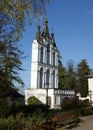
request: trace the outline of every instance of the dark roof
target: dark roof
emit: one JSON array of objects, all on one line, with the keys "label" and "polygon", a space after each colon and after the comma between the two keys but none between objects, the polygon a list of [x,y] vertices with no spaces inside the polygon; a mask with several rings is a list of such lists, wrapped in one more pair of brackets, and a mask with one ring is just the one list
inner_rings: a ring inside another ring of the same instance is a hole
[{"label": "dark roof", "polygon": [[41,36],[40,26],[38,26],[37,29],[37,31],[35,39],[38,40],[42,40],[42,34]]},{"label": "dark roof", "polygon": [[24,96],[16,91],[11,91],[13,92],[6,92],[6,93],[2,95],[2,97],[6,97],[15,98],[24,98]]},{"label": "dark roof", "polygon": [[55,38],[54,37],[54,33],[51,33],[53,44],[54,47],[56,47]]},{"label": "dark roof", "polygon": [[44,28],[42,34],[43,37],[46,38],[50,38],[50,35],[48,27],[48,21],[46,20],[44,20]]},{"label": "dark roof", "polygon": [[44,27],[42,33],[41,32],[40,27],[41,29],[40,24],[37,28],[37,30],[35,38],[38,42],[39,40],[42,41],[44,39],[50,39],[52,41],[53,47],[57,48],[56,45],[55,38],[54,37],[54,33],[50,33],[52,34],[50,35],[48,26],[48,22],[45,18],[44,23]]},{"label": "dark roof", "polygon": [[19,93],[15,91],[16,92],[8,93],[8,97],[9,96],[12,98],[24,98],[24,96]]}]

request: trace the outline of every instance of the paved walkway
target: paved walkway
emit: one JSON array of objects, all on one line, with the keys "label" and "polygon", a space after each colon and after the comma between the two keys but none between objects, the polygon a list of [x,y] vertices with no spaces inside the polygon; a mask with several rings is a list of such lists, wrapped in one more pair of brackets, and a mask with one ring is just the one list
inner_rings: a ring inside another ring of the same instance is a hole
[{"label": "paved walkway", "polygon": [[81,118],[82,122],[77,126],[73,126],[72,128],[61,128],[57,130],[93,130],[93,115],[91,116],[83,117]]}]

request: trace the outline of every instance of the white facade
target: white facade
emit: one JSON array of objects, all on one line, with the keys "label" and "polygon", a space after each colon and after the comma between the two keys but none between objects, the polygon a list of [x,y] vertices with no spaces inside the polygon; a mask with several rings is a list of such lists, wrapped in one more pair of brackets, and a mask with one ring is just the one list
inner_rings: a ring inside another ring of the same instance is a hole
[{"label": "white facade", "polygon": [[[48,89],[48,104],[50,107],[51,108],[60,109],[61,108],[61,104],[64,99],[68,97],[69,98],[73,97],[75,94],[75,93],[72,89],[71,91],[69,90],[61,91],[63,90],[55,89]],[[47,90],[45,89],[27,89],[29,90],[25,90],[25,100],[26,102],[25,103],[27,104],[27,99],[32,96],[34,96],[38,99],[39,103],[41,103],[46,104]]]},{"label": "white facade", "polygon": [[89,95],[88,95],[91,103],[92,103],[93,106],[93,75],[89,75],[91,76],[88,76],[88,89]]},{"label": "white facade", "polygon": [[41,88],[45,88],[45,86],[44,86],[46,83],[49,84],[49,88],[58,88],[58,53],[57,49],[54,49],[54,51],[52,50],[53,46],[52,45],[48,47],[50,48],[47,47],[49,44],[46,42],[41,43],[41,44],[36,40],[34,40],[32,44],[32,63],[31,67],[32,65],[31,70],[31,88],[37,89]]},{"label": "white facade", "polygon": [[89,75],[87,76],[88,80],[88,93],[87,97],[81,97],[81,94],[79,93],[75,94],[79,97],[79,100],[84,100],[89,99],[90,102],[93,107],[93,75]]},{"label": "white facade", "polygon": [[37,32],[36,37],[32,44],[32,55],[31,72],[31,89],[41,89],[45,88],[45,85],[48,84],[48,87],[51,88],[58,88],[58,52],[57,48],[55,44],[54,38],[54,34],[50,34],[52,35],[50,36],[48,28],[47,21],[45,21],[43,33],[41,34],[40,28],[39,26]]},{"label": "white facade", "polygon": [[[40,102],[46,104],[46,97],[48,92],[48,101],[48,102],[51,108],[59,108],[59,107],[61,103],[62,97],[63,99],[64,95],[66,96],[70,96],[74,95],[74,91],[63,91],[58,89],[58,52],[55,41],[53,32],[51,35],[50,35],[47,23],[49,22],[45,21],[44,26],[43,32],[41,34],[40,27],[39,25],[36,35],[36,37],[32,44],[32,54],[31,71],[31,85],[29,90],[25,90],[25,100],[27,105],[27,99],[32,96],[36,96]],[[48,91],[47,93],[46,91],[47,89]],[[63,94],[63,97],[62,96]]]}]

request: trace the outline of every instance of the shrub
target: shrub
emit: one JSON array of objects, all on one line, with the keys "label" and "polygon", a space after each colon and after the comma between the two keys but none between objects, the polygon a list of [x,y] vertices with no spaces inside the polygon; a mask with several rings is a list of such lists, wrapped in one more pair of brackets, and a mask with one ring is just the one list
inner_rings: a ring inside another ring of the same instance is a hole
[{"label": "shrub", "polygon": [[76,108],[78,109],[82,108],[89,107],[92,105],[90,104],[88,99],[86,99],[82,101],[83,100],[79,100],[76,98],[70,98],[70,99],[62,103],[61,106],[62,110],[67,110],[76,109]]},{"label": "shrub", "polygon": [[34,96],[30,97],[29,96],[27,103],[28,101],[28,105],[34,105],[38,104],[38,99]]},{"label": "shrub", "polygon": [[80,115],[82,116],[93,115],[93,110],[90,108],[81,108],[80,111]]},{"label": "shrub", "polygon": [[80,107],[87,107],[91,106],[90,101],[89,103],[89,99],[84,99],[86,100],[80,101]]},{"label": "shrub", "polygon": [[42,112],[47,111],[47,109],[46,105],[40,104],[36,105],[29,105],[24,107],[23,113],[26,115],[31,115],[36,112],[41,111]]},{"label": "shrub", "polygon": [[79,107],[79,100],[76,98],[70,98],[70,99],[64,102],[62,102],[61,106],[62,110],[69,110],[74,109]]},{"label": "shrub", "polygon": [[21,105],[20,101],[17,100],[16,99],[12,105],[13,107],[17,107],[16,108],[21,106]]},{"label": "shrub", "polygon": [[22,130],[22,128],[33,129],[35,125],[36,126],[41,125],[45,122],[46,118],[45,119],[43,115],[40,114],[42,113],[35,113],[33,116],[29,117],[31,116],[25,117],[24,117],[22,113],[19,113],[15,116],[17,117],[11,116],[10,116],[6,118],[0,118],[0,130]]}]

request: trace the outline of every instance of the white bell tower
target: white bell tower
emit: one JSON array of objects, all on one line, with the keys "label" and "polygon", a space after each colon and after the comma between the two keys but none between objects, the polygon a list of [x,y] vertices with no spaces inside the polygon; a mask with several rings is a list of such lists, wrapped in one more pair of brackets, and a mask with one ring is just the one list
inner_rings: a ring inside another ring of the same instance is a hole
[{"label": "white bell tower", "polygon": [[46,104],[50,106],[50,108],[57,108],[57,109],[61,107],[61,102],[63,99],[64,98],[68,96],[72,96],[76,93],[73,91],[63,91],[58,89],[58,49],[57,49],[54,37],[54,33],[53,33],[50,35],[48,27],[48,22],[46,19],[44,22],[44,27],[42,32],[41,34],[40,27],[39,25],[38,27],[35,39],[32,44],[32,54],[31,71],[31,79],[30,88],[26,90],[25,91],[25,102],[27,105],[27,101],[29,97],[34,96],[38,99],[39,103],[41,103]]},{"label": "white bell tower", "polygon": [[52,32],[51,37],[49,33],[48,24],[47,26],[48,21],[45,21],[44,25],[44,29],[42,33],[41,34],[40,27],[39,25],[38,27],[38,31],[37,29],[36,37],[32,44],[32,55],[31,72],[31,85],[30,87],[34,89],[43,89],[45,88],[45,84],[48,84],[49,88],[58,88],[58,52],[55,42],[54,38],[54,34]]}]

